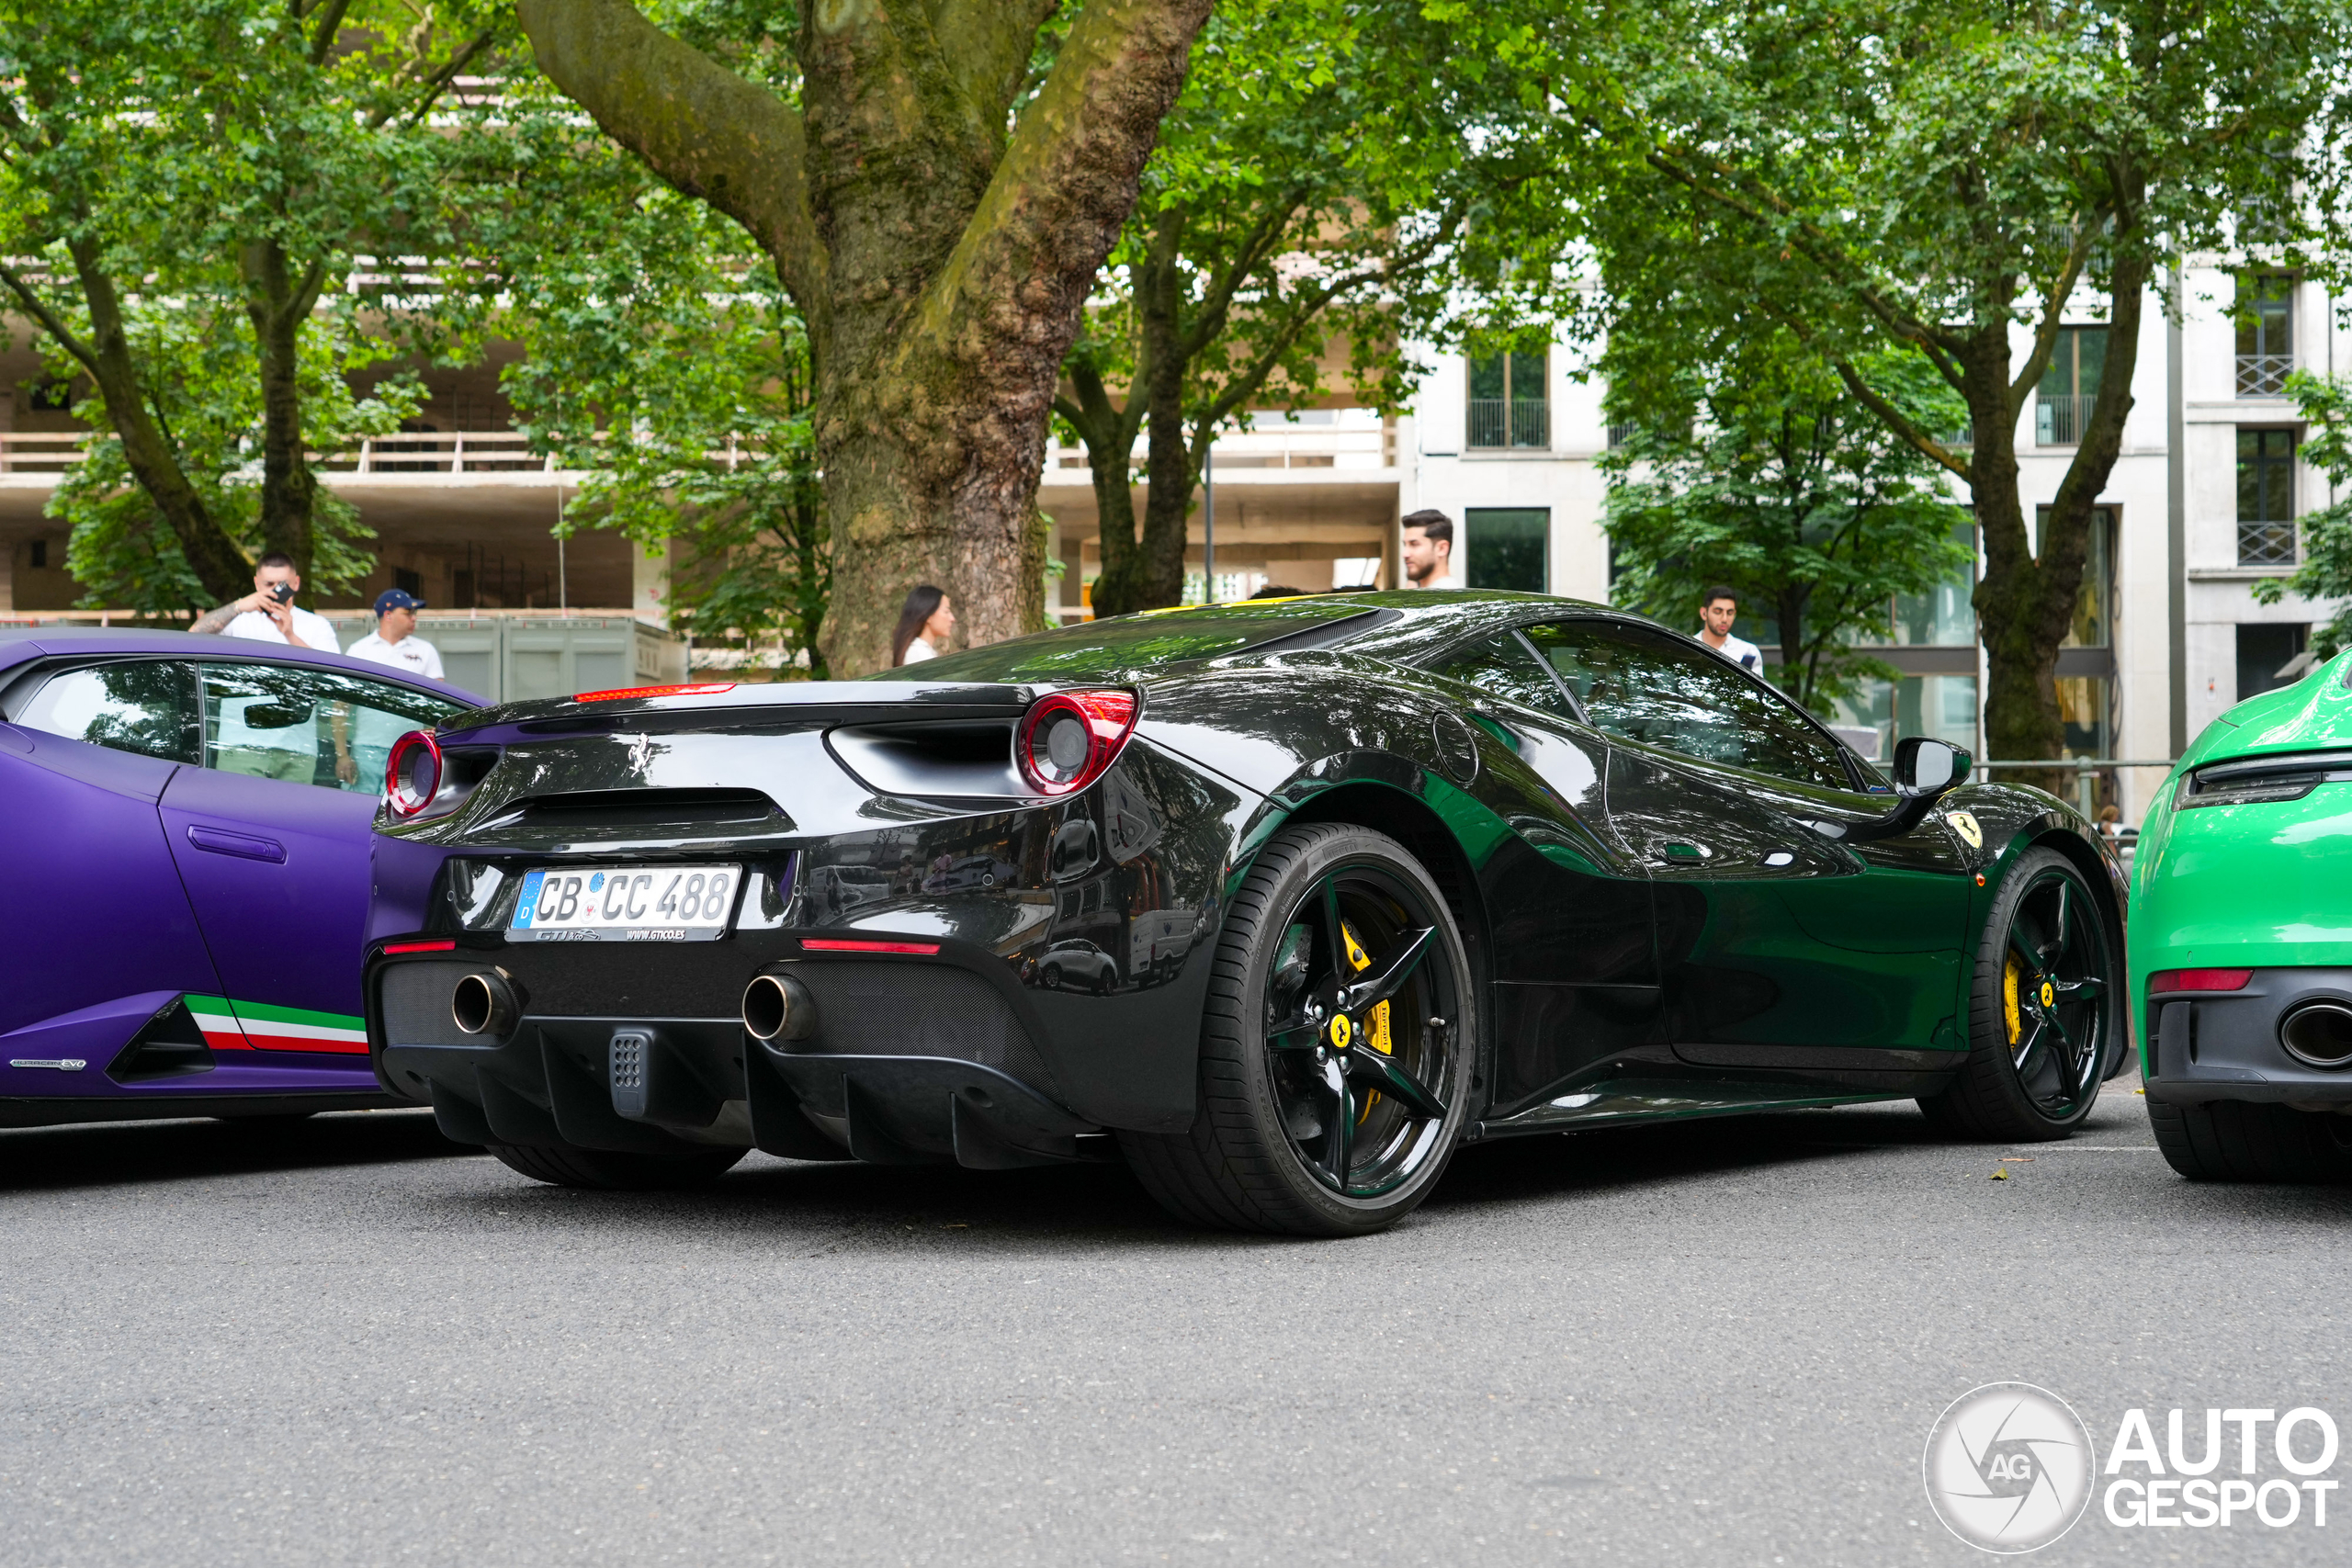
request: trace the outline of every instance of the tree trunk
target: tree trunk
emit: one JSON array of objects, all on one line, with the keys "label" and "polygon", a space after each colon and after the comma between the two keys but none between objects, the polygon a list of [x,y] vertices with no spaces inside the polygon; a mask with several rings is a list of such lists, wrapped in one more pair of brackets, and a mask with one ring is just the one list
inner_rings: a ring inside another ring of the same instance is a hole
[{"label": "tree trunk", "polygon": [[308,461],[303,427],[299,361],[300,335],[315,303],[315,291],[289,275],[283,247],[274,239],[246,244],[240,254],[247,312],[255,338],[262,395],[264,472],[258,497],[263,549],[289,556],[299,575],[311,575],[315,545],[313,512],[318,485]]},{"label": "tree trunk", "polygon": [[806,6],[797,45],[803,81],[797,110],[656,28],[624,0],[521,0],[520,14],[542,68],[604,128],[680,188],[738,218],[769,252],[809,328],[815,368],[816,451],[837,558],[822,646],[833,674],[849,677],[883,668],[905,592],[929,581],[956,601],[960,641],[979,644],[1035,630],[1042,615],[1044,524],[1034,503],[1055,387],[1095,273],[1134,200],[1138,178],[1211,0],[1087,0],[1042,87],[1005,130],[1051,0],[883,0]]},{"label": "tree trunk", "polygon": [[[1183,342],[1182,278],[1171,243],[1166,265],[1152,279],[1153,287],[1140,305],[1148,378],[1142,389],[1148,400],[1147,492],[1142,534],[1138,609],[1182,603],[1188,527],[1199,463],[1189,436],[1184,395],[1192,357]],[[1204,583],[1204,602],[1213,597],[1213,586]]]},{"label": "tree trunk", "polygon": [[252,566],[213,518],[182,469],[170,437],[163,428],[141,382],[114,281],[100,265],[95,244],[75,240],[69,246],[91,315],[92,339],[79,357],[97,383],[131,474],[152,500],[206,592],[223,603],[251,592]]},{"label": "tree trunk", "polygon": [[[1984,743],[1994,757],[2007,760],[2056,759],[2064,750],[2064,731],[2054,682],[2059,649],[2072,626],[2098,499],[2111,474],[2130,409],[2148,264],[2126,257],[2112,271],[2104,378],[2074,458],[2040,526],[2039,554],[2018,491],[2015,428],[2033,389],[2012,389],[2007,321],[1996,320],[1974,332],[1962,358],[1965,395],[1975,428],[1968,476],[1984,542],[1986,568],[1973,595],[1988,664]],[[2065,775],[2052,769],[2030,780],[2056,792]]]}]

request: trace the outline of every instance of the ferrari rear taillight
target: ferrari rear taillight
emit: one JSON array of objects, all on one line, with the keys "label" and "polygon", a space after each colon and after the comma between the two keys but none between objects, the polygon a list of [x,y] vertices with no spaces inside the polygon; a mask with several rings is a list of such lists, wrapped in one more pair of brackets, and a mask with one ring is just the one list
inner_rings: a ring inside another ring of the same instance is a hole
[{"label": "ferrari rear taillight", "polygon": [[2242,989],[2251,982],[2252,969],[2186,969],[2158,972],[2149,977],[2150,995],[2158,995],[2180,992],[2223,992]]},{"label": "ferrari rear taillight", "polygon": [[388,759],[384,800],[392,816],[410,818],[426,807],[439,792],[444,772],[442,753],[432,733],[420,730],[402,735],[393,745]]},{"label": "ferrari rear taillight", "polygon": [[1015,737],[1015,758],[1025,782],[1046,795],[1065,795],[1090,785],[1111,766],[1134,728],[1137,704],[1134,693],[1121,689],[1059,691],[1036,701],[1024,715]]}]

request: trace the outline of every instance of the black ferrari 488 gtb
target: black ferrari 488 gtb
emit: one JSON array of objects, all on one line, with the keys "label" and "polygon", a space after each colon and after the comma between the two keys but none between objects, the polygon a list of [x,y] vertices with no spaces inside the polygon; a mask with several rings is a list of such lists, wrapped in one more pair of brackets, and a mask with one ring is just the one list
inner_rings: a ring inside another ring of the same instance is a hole
[{"label": "black ferrari 488 gtb", "polygon": [[2034,789],[1968,782],[1967,754],[1936,740],[1905,740],[1888,778],[1767,683],[1685,637],[1605,608],[1527,594],[1428,592],[1261,601],[1095,621],[849,682],[692,685],[594,693],[469,714],[401,741],[379,823],[365,996],[373,1060],[390,1092],[433,1104],[443,1130],[545,1181],[621,1188],[707,1181],[755,1147],[786,1157],[997,1168],[1121,1158],[1170,1210],[1203,1224],[1324,1235],[1376,1230],[1422,1201],[1463,1142],[1647,1119],[1912,1097],[1952,1131],[2006,1140],[2064,1136],[2124,1059],[2120,876],[2097,833],[2068,806]]}]

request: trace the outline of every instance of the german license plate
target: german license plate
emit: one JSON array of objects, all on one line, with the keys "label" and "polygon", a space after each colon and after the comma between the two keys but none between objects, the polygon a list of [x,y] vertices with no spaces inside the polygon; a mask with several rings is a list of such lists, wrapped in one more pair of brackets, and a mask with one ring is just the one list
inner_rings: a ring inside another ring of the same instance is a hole
[{"label": "german license plate", "polygon": [[525,875],[506,935],[512,941],[638,942],[716,941],[725,931],[741,879],[740,866],[589,867],[532,870]]}]

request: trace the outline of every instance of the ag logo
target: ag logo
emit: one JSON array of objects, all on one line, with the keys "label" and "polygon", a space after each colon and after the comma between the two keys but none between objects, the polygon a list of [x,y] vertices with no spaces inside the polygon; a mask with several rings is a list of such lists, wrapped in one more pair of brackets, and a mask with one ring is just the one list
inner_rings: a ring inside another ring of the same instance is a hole
[{"label": "ag logo", "polygon": [[2096,1461],[2087,1431],[2066,1403],[2035,1385],[2005,1382],[1974,1389],[1947,1408],[1930,1431],[1923,1461],[1923,1476],[1929,1502],[1941,1522],[1962,1540],[1987,1551],[2011,1555],[2035,1551],[2062,1537],[2078,1520],[2090,1497]]},{"label": "ag logo", "polygon": [[1980,849],[1984,841],[1983,830],[1976,818],[1970,812],[1958,811],[1946,814],[1945,819],[1971,849]]}]

